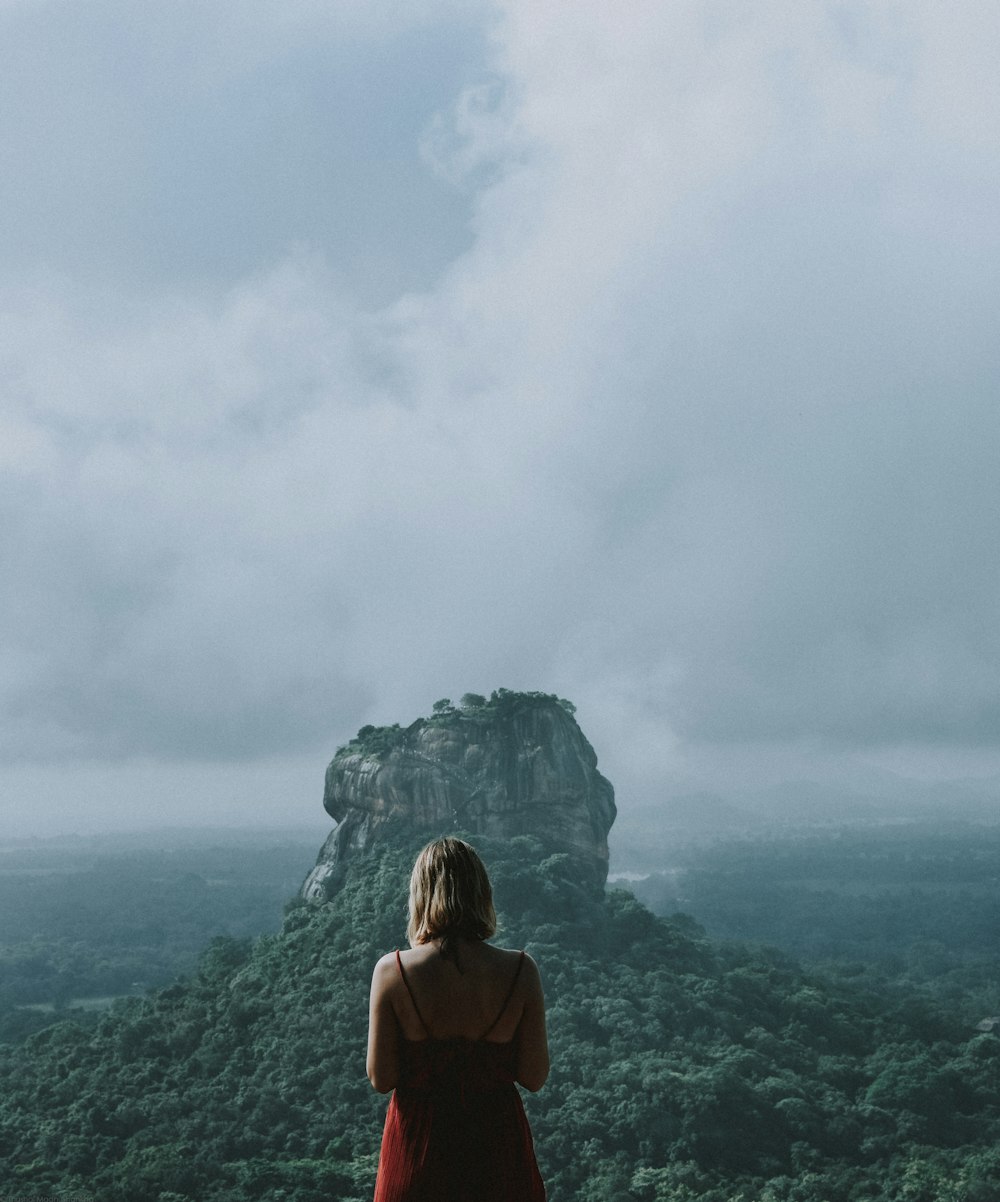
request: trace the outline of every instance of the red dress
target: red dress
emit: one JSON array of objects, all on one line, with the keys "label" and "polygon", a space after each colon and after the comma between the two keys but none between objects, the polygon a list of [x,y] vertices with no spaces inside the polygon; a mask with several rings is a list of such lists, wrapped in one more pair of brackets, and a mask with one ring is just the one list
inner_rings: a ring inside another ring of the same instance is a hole
[{"label": "red dress", "polygon": [[545,1191],[537,1168],[529,1126],[515,1082],[515,1041],[498,1043],[487,1040],[510,1004],[524,960],[523,951],[511,988],[495,1021],[479,1040],[432,1038],[422,1017],[396,951],[397,966],[427,1038],[417,1041],[401,1039],[401,1074],[386,1115],[374,1202],[545,1202]]}]

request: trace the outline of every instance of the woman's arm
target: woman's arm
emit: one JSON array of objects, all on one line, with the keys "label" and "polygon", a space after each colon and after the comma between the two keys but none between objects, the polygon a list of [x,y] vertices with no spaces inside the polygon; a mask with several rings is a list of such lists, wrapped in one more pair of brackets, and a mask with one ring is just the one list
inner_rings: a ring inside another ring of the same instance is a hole
[{"label": "woman's arm", "polygon": [[531,1092],[539,1090],[545,1082],[549,1072],[549,1061],[543,992],[537,966],[530,956],[526,956],[523,972],[527,991],[522,1015],[516,1036],[517,1042],[516,1080]]},{"label": "woman's arm", "polygon": [[367,1075],[374,1088],[381,1093],[387,1093],[395,1087],[399,1072],[399,1025],[390,999],[390,989],[397,975],[394,955],[390,954],[380,959],[373,972],[370,998],[369,1029],[367,1055]]}]

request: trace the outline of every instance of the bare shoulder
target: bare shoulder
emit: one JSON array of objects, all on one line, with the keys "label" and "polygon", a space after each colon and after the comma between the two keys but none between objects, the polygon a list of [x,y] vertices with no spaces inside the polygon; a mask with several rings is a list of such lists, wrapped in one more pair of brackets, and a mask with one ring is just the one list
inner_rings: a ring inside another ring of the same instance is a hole
[{"label": "bare shoulder", "polygon": [[512,966],[520,965],[519,971],[520,975],[519,983],[531,987],[540,985],[540,976],[537,964],[530,954],[525,951],[514,949],[495,949],[495,950],[504,957],[504,961]]},{"label": "bare shoulder", "polygon": [[520,949],[505,948],[492,944],[485,944],[484,946],[488,947],[492,953],[512,963],[516,961],[524,954],[526,960],[528,958],[526,953],[522,953]]},{"label": "bare shoulder", "polygon": [[522,976],[526,984],[533,990],[541,990],[541,979],[539,969],[537,963],[529,954],[525,952],[523,961]]},{"label": "bare shoulder", "polygon": [[372,980],[373,986],[378,985],[385,985],[396,974],[396,952],[391,952],[382,956],[375,965],[373,972]]}]

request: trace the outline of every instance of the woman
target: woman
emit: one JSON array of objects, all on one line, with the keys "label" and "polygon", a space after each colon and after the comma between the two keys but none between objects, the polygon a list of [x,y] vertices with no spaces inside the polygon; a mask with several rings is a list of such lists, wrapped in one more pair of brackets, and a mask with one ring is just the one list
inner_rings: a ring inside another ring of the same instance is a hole
[{"label": "woman", "polygon": [[536,1164],[530,1132],[515,1081],[534,1092],[545,1083],[549,1067],[542,989],[536,964],[523,952],[503,950],[486,942],[497,930],[491,886],[483,863],[470,845],[453,837],[432,841],[418,856],[410,878],[408,935],[410,950],[385,955],[375,967],[371,990],[367,1072],[372,1085],[380,1092],[394,1091],[386,1117],[374,1202],[544,1202],[545,1192]]}]

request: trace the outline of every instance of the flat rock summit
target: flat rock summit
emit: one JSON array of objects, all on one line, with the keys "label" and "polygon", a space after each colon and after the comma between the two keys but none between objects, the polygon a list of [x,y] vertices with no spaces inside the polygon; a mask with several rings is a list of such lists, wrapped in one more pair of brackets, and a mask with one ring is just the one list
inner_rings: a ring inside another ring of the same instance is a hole
[{"label": "flat rock summit", "polygon": [[579,862],[582,876],[603,888],[608,868],[608,833],[616,815],[613,786],[597,769],[597,756],[575,719],[573,705],[552,695],[499,689],[488,698],[467,693],[456,707],[447,698],[434,704],[432,715],[406,726],[363,727],[355,738],[337,751],[326,772],[324,807],[336,823],[301,891],[303,898],[323,900],[335,894],[347,862],[381,839],[397,835],[425,835],[429,839],[458,831],[500,838],[533,834],[552,852],[564,852]]}]

